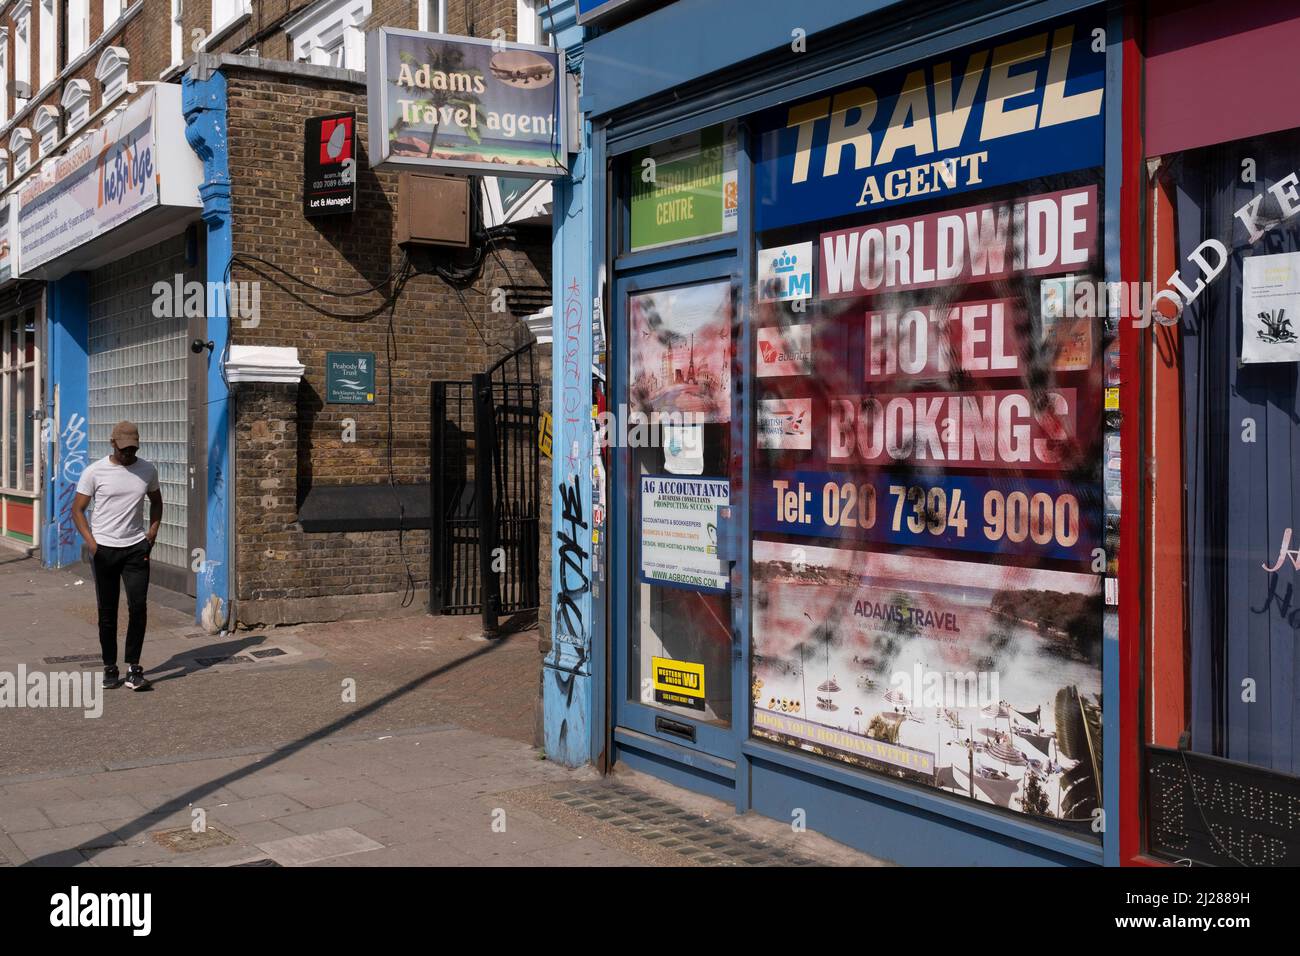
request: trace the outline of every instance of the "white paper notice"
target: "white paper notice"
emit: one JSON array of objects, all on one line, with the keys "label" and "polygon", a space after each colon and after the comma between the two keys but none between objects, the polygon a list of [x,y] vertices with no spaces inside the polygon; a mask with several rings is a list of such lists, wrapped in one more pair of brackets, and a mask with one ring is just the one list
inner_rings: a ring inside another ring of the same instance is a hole
[{"label": "white paper notice", "polygon": [[668,583],[696,590],[725,591],[729,584],[729,570],[718,556],[718,509],[729,506],[729,481],[723,478],[681,479],[668,476],[641,475],[640,479],[641,527],[641,580],[648,583]]},{"label": "white paper notice", "polygon": [[704,468],[703,445],[703,425],[663,425],[662,429],[666,471],[676,475],[698,475],[703,473]]},{"label": "white paper notice", "polygon": [[1243,332],[1242,363],[1300,362],[1300,329],[1296,328],[1300,320],[1300,252],[1248,257],[1243,260],[1243,281],[1242,304]]}]

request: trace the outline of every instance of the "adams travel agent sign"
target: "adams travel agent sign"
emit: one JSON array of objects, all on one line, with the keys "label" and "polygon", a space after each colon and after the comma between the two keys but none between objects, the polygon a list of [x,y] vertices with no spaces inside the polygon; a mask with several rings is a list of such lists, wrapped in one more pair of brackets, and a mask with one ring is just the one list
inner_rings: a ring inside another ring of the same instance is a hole
[{"label": "adams travel agent sign", "polygon": [[157,241],[167,218],[151,211],[164,206],[174,217],[185,218],[201,205],[198,194],[202,166],[184,139],[179,86],[154,86],[101,128],[90,131],[81,145],[56,160],[48,161],[20,192],[17,217],[19,271],[54,278],[74,268],[87,268]]},{"label": "adams travel agent sign", "polygon": [[868,213],[906,201],[938,197],[1102,165],[1105,38],[1098,19],[1078,19],[1058,23],[993,44],[966,49],[929,63],[884,74],[824,96],[771,111],[760,120],[756,226],[760,231],[842,215]]},{"label": "adams travel agent sign", "polygon": [[548,47],[384,28],[367,33],[367,72],[371,163],[429,167],[455,172],[542,178],[563,175],[564,167],[567,96],[563,53]]}]

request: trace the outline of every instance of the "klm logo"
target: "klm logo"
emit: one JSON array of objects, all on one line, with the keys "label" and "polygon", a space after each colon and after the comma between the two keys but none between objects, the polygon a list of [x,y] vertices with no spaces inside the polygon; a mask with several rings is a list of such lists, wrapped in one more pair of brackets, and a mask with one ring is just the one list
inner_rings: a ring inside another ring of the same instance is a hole
[{"label": "klm logo", "polygon": [[791,254],[787,251],[783,250],[781,254],[774,262],[774,272],[778,275],[793,273],[798,261],[797,256]]},{"label": "klm logo", "polygon": [[812,294],[812,264],[813,252],[811,243],[800,243],[793,246],[780,247],[759,251],[760,298],[786,300],[810,298]]},{"label": "klm logo", "polygon": [[795,271],[798,265],[798,256],[783,251],[782,255],[777,258],[774,263],[774,272],[779,280],[784,279],[785,295],[792,298],[801,298],[811,296],[811,273],[805,270],[799,273]]}]

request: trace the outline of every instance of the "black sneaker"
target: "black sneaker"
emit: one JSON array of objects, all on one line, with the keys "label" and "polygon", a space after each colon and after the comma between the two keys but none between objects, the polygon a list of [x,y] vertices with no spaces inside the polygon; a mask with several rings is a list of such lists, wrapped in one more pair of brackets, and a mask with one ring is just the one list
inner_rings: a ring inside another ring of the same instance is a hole
[{"label": "black sneaker", "polygon": [[128,673],[124,684],[133,691],[141,691],[146,690],[151,686],[149,681],[144,676],[143,669],[137,665],[133,665],[128,667]]},{"label": "black sneaker", "polygon": [[114,689],[119,687],[124,683],[116,666],[104,667],[104,687],[107,689]]}]

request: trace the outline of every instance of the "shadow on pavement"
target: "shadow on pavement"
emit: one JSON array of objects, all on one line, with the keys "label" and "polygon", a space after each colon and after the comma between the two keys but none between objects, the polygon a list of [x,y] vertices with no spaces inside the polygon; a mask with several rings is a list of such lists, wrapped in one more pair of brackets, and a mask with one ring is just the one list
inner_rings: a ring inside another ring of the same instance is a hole
[{"label": "shadow on pavement", "polygon": [[[408,682],[350,714],[275,750],[250,765],[199,785],[122,826],[115,827],[113,832],[123,840],[148,830],[155,820],[185,809],[205,795],[284,760],[314,743],[329,737],[391,702],[416,690],[428,682],[502,646],[500,642],[491,642],[462,657],[438,667]],[[92,846],[87,843],[31,859],[22,866],[63,865],[62,856],[69,852],[79,852],[87,859],[92,859],[98,852],[110,848],[101,846]]]}]

